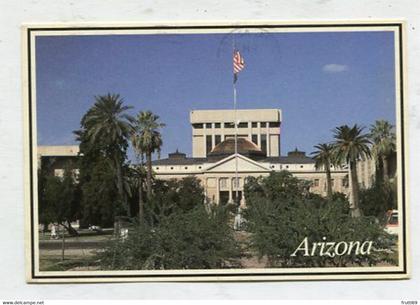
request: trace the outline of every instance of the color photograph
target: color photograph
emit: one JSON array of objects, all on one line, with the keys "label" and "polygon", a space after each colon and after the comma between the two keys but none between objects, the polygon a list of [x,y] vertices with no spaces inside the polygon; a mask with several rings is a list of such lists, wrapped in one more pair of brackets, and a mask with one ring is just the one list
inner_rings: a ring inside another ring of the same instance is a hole
[{"label": "color photograph", "polygon": [[57,26],[32,25],[22,28],[26,69],[24,74],[26,215],[27,282],[184,281],[299,280],[352,279],[392,279],[408,277],[406,211],[404,64],[403,22],[327,23],[288,23],[212,24]]}]

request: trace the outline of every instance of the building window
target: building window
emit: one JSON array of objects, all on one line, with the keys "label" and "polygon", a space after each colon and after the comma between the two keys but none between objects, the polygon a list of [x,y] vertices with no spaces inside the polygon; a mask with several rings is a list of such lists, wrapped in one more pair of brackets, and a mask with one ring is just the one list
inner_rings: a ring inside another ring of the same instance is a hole
[{"label": "building window", "polygon": [[224,128],[234,128],[234,123],[228,122],[230,123],[224,123]]},{"label": "building window", "polygon": [[211,129],[212,128],[212,124],[210,123],[206,123],[206,127],[207,129]]},{"label": "building window", "polygon": [[187,170],[188,168],[189,167],[185,167],[183,168]]},{"label": "building window", "polygon": [[271,165],[271,168],[274,169],[275,167],[275,165]]},{"label": "building window", "polygon": [[197,168],[201,169],[203,167],[200,166]]},{"label": "building window", "polygon": [[349,185],[347,177],[346,177],[342,179],[342,187],[343,187],[347,188]]},{"label": "building window", "polygon": [[206,154],[210,153],[212,149],[212,137],[211,135],[207,135],[206,138]]},{"label": "building window", "polygon": [[320,183],[319,179],[314,179],[313,186],[315,187],[319,187],[319,181]]},{"label": "building window", "polygon": [[232,181],[233,188],[239,188],[240,184],[240,179],[242,178],[237,177],[239,178],[233,178]]},{"label": "building window", "polygon": [[257,122],[252,122],[252,128],[257,128],[258,127]]},{"label": "building window", "polygon": [[334,183],[335,183],[334,179],[331,179],[331,186],[334,187]]},{"label": "building window", "polygon": [[226,189],[228,187],[227,183],[228,179],[226,178],[221,178],[220,181],[220,188]]},{"label": "building window", "polygon": [[156,167],[156,170],[159,170],[159,167]]},{"label": "building window", "polygon": [[246,122],[241,122],[238,124],[238,128],[248,128],[248,123]]},{"label": "building window", "polygon": [[215,145],[219,145],[217,144],[221,143],[221,135],[215,135]]},{"label": "building window", "polygon": [[228,139],[235,138],[235,135],[225,135],[225,140]]},{"label": "building window", "polygon": [[257,145],[258,145],[258,135],[254,134],[252,136],[252,142]]},{"label": "building window", "polygon": [[173,168],[175,167],[170,167],[171,170],[175,169]]},{"label": "building window", "polygon": [[280,122],[269,122],[269,127],[272,128],[280,127]]},{"label": "building window", "polygon": [[300,168],[303,168],[303,165],[300,165]]},{"label": "building window", "polygon": [[266,124],[266,122],[261,122],[260,124],[261,128],[266,127],[267,122]]},{"label": "building window", "polygon": [[215,123],[215,128],[220,128],[221,127],[221,123]]},{"label": "building window", "polygon": [[191,125],[194,127],[192,128],[197,129],[202,129],[203,128],[203,124],[201,123],[196,123]]},{"label": "building window", "polygon": [[261,137],[261,150],[266,156],[267,154],[267,138],[266,134],[262,134]]},{"label": "building window", "polygon": [[289,165],[284,166],[288,169],[289,167]]}]

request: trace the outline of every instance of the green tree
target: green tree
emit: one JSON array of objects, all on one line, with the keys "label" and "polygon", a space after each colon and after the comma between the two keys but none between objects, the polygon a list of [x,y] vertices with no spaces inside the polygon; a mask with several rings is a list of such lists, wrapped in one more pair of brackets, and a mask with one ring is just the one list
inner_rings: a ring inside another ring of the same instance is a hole
[{"label": "green tree", "polygon": [[211,205],[207,207],[203,204],[204,196],[203,190],[196,177],[188,177],[179,181],[175,180],[163,181],[155,180],[153,185],[154,191],[151,199],[145,207],[145,221],[136,225],[129,231],[128,238],[124,240],[115,240],[109,243],[105,250],[97,254],[103,270],[111,269],[116,270],[166,269],[196,269],[240,267],[240,251],[239,246],[234,237],[233,230],[228,221],[230,216],[227,207]]},{"label": "green tree", "polygon": [[81,194],[72,169],[68,166],[64,171],[63,177],[59,177],[51,175],[47,175],[42,178],[43,182],[43,188],[39,197],[40,201],[40,218],[43,220],[44,224],[54,223],[64,226],[70,235],[78,235],[77,231],[71,226],[71,222],[76,220],[80,215],[80,200]]},{"label": "green tree", "polygon": [[84,180],[80,182],[83,196],[82,198],[83,212],[82,224],[97,225],[104,227],[109,227],[113,225],[115,216],[125,215],[127,212],[126,208],[123,206],[119,200],[118,189],[116,184],[115,173],[113,169],[113,163],[111,160],[104,158],[98,158],[87,167],[81,167],[81,173],[86,170],[90,172],[84,176]]},{"label": "green tree", "polygon": [[383,120],[377,120],[370,128],[370,137],[373,143],[373,153],[376,158],[376,160],[381,162],[382,166],[382,175],[384,181],[387,181],[389,176],[389,164],[388,159],[391,154],[396,151],[396,139],[394,131],[393,133],[394,126],[387,121]]},{"label": "green tree", "polygon": [[324,144],[319,144],[314,147],[317,150],[311,153],[311,154],[315,160],[315,165],[316,169],[324,169],[326,174],[327,188],[327,197],[331,198],[332,194],[332,186],[331,173],[330,166],[334,164],[335,162],[333,152],[333,148],[331,144],[327,144],[323,143]]},{"label": "green tree", "polygon": [[152,195],[152,154],[156,152],[160,153],[160,149],[162,145],[162,139],[160,131],[165,125],[159,121],[159,116],[154,114],[150,111],[141,111],[137,116],[133,122],[132,134],[131,135],[131,140],[135,151],[138,156],[145,154],[146,158],[147,172],[146,180],[147,188],[147,197],[150,199]]},{"label": "green tree", "polygon": [[182,179],[173,179],[165,181],[161,180],[155,180],[153,186],[154,192],[145,209],[145,216],[147,222],[152,225],[157,224],[159,220],[175,212],[187,212],[199,205],[204,205],[204,201],[205,197],[204,193],[204,189],[197,178],[193,176],[189,176]]},{"label": "green tree", "polygon": [[388,181],[375,180],[372,186],[366,189],[361,190],[360,197],[360,206],[364,215],[373,216],[381,220],[385,220],[386,211],[397,208],[397,194],[396,181],[392,182]]},{"label": "green tree", "polygon": [[[288,173],[283,173],[273,173],[266,177],[258,179],[248,179],[245,185],[247,204],[247,209],[243,212],[246,219],[246,229],[250,234],[250,246],[257,254],[259,258],[267,258],[267,267],[301,267],[306,266],[321,267],[325,266],[374,265],[385,260],[393,263],[391,255],[385,255],[379,251],[375,251],[366,256],[355,253],[349,255],[332,257],[316,255],[312,256],[297,255],[291,256],[305,238],[309,240],[310,244],[326,241],[332,242],[347,241],[361,241],[372,240],[377,249],[383,248],[390,241],[390,237],[386,234],[381,226],[375,222],[375,218],[363,216],[356,218],[349,216],[349,203],[343,194],[335,193],[329,198],[324,198],[318,195],[306,192],[306,185]],[[266,188],[267,184],[274,188]]]},{"label": "green tree", "polygon": [[130,168],[130,185],[131,185],[130,189],[133,190],[137,190],[136,198],[137,202],[138,210],[139,221],[142,222],[144,217],[144,190],[143,186],[145,182],[146,175],[146,171],[143,165],[143,161],[141,157],[141,160],[135,165]]},{"label": "green tree", "polygon": [[355,217],[360,217],[359,198],[359,186],[357,176],[356,162],[360,159],[371,157],[370,146],[371,143],[368,135],[363,133],[363,128],[356,124],[352,127],[345,125],[335,128],[334,133],[335,142],[333,144],[334,153],[338,163],[348,163],[350,170],[350,177],[352,184],[351,190],[353,199],[352,214]]},{"label": "green tree", "polygon": [[[85,194],[89,190],[94,191],[104,186],[98,178],[105,175],[107,177],[113,176],[114,178],[118,196],[111,199],[121,204],[129,216],[130,210],[127,199],[127,180],[126,182],[127,167],[125,163],[127,158],[126,153],[128,146],[128,139],[131,129],[131,125],[132,117],[126,113],[131,107],[123,105],[123,101],[118,94],[109,94],[95,97],[94,104],[81,119],[81,129],[75,132],[77,139],[80,143],[80,182],[84,190],[83,197],[98,197],[98,194]],[[105,173],[101,169],[97,168],[98,164],[101,164],[109,172]],[[83,199],[84,203],[89,206],[94,203]],[[84,210],[98,210],[94,207],[88,207]],[[99,183],[99,185],[84,185],[88,183]],[[109,203],[110,206],[115,203]],[[92,176],[96,173],[96,177]]]}]

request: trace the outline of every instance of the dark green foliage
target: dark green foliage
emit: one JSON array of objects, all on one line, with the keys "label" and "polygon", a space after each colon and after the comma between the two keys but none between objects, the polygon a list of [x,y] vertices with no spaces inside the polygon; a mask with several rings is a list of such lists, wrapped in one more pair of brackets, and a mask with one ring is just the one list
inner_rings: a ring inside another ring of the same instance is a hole
[{"label": "dark green foliage", "polygon": [[63,177],[59,177],[48,175],[40,175],[39,194],[40,221],[45,224],[51,223],[62,224],[72,236],[78,233],[71,227],[70,222],[75,221],[80,215],[79,211],[80,209],[80,201],[81,193],[72,170],[66,167]]},{"label": "dark green foliage", "polygon": [[196,177],[190,176],[179,180],[171,180],[167,181],[159,180],[154,180],[153,191],[153,195],[150,200],[147,201],[144,208],[145,210],[145,220],[152,225],[158,223],[160,218],[164,216],[167,216],[174,212],[187,212],[199,205],[204,205],[204,190],[199,181]]},{"label": "dark green foliage", "polygon": [[126,240],[116,240],[110,243],[104,251],[98,254],[102,269],[109,269],[126,270],[133,269],[137,270],[144,269],[198,269],[239,267],[238,262],[240,255],[239,248],[233,236],[232,228],[228,224],[228,213],[224,207],[213,207],[208,210],[201,203],[185,211],[181,209],[176,209],[168,215],[159,215],[157,224],[152,226],[146,222],[142,225],[136,225]]},{"label": "dark green foliage", "polygon": [[114,173],[108,161],[104,159],[99,159],[88,167],[90,170],[88,179],[82,181],[81,186],[83,194],[82,204],[83,222],[90,225],[99,225],[103,227],[113,227],[114,217],[120,215],[125,215],[124,205],[122,203],[119,199],[117,186],[116,186]]},{"label": "dark green foliage", "polygon": [[385,213],[389,210],[397,208],[397,194],[395,182],[381,181],[382,179],[378,180],[380,181],[376,180],[375,182],[370,188],[362,190],[360,194],[360,206],[364,215],[368,216],[372,216],[376,217],[381,220],[384,220]]},{"label": "dark green foliage", "polygon": [[332,258],[325,256],[308,256],[298,255],[294,257],[290,257],[306,236],[310,243],[326,241],[361,241],[372,240],[376,248],[389,247],[384,244],[389,238],[381,226],[377,224],[373,217],[364,217],[354,218],[349,215],[349,204],[345,196],[338,194],[333,194],[332,198],[328,200],[320,196],[308,193],[306,183],[294,177],[289,172],[271,173],[268,178],[249,179],[245,187],[248,208],[244,211],[244,215],[247,220],[247,229],[251,234],[251,245],[256,251],[260,257],[267,257],[269,267],[328,266],[345,266],[351,264],[376,264],[384,259],[382,252],[376,252],[370,256],[353,255],[339,256]]},{"label": "dark green foliage", "polygon": [[305,196],[309,194],[310,182],[308,181],[301,180],[295,177],[289,171],[283,171],[279,172],[274,172],[270,174],[269,178],[265,178],[261,177],[257,178],[252,177],[248,177],[244,188],[245,198],[253,200],[253,199],[257,200],[261,197],[265,197],[270,200],[276,201],[274,200],[280,199],[286,202],[290,199],[291,200]]},{"label": "dark green foliage", "polygon": [[111,242],[106,249],[98,254],[102,269],[186,269],[209,268],[221,268],[238,267],[238,260],[240,256],[239,247],[233,236],[233,230],[228,223],[229,213],[226,207],[220,206],[204,205],[204,193],[198,179],[194,177],[188,177],[181,180],[172,180],[166,181],[154,180],[153,197],[145,203],[144,211],[145,221],[138,223],[129,231],[128,238],[124,240],[116,239]]},{"label": "dark green foliage", "polygon": [[79,170],[80,168],[79,180],[83,193],[82,205],[83,209],[83,223],[104,226],[112,225],[115,215],[128,215],[130,211],[127,199],[129,192],[129,185],[127,181],[128,173],[126,161],[127,157],[128,139],[131,130],[130,123],[132,119],[126,112],[130,107],[123,105],[123,101],[118,95],[109,94],[95,97],[95,103],[81,119],[81,128],[75,132],[80,148]]}]

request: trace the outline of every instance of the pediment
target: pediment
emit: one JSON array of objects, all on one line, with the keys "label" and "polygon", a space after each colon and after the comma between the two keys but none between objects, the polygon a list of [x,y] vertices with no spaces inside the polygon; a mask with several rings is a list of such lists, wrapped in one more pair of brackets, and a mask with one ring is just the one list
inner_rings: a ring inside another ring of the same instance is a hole
[{"label": "pediment", "polygon": [[237,157],[238,167],[238,172],[266,172],[270,171],[268,168],[253,160],[238,154],[236,158],[235,158],[235,154],[226,158],[207,168],[204,172],[229,172],[234,173],[236,167],[235,160]]}]

